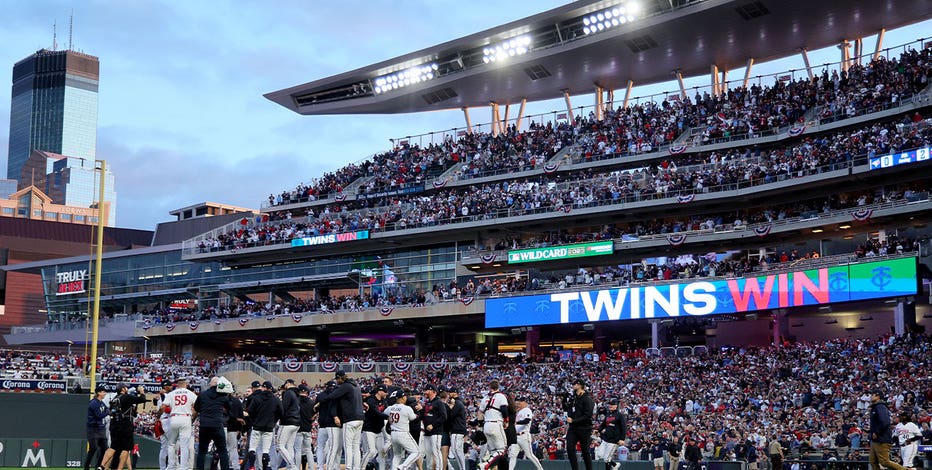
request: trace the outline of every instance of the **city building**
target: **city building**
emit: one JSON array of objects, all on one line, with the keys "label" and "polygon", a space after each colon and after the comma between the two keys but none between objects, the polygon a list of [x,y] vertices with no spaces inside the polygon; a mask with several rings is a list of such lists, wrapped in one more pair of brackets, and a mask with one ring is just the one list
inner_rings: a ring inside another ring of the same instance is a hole
[{"label": "city building", "polygon": [[[42,191],[33,185],[15,192],[5,199],[0,199],[0,217],[7,218],[19,218],[33,220],[41,220],[82,225],[96,225],[98,221],[98,208],[94,207],[86,207],[58,204]],[[105,217],[109,216],[111,206],[105,202]]]},{"label": "city building", "polygon": [[22,176],[22,169],[32,150],[36,149],[91,160],[96,158],[98,107],[99,61],[97,57],[70,50],[61,51],[42,49],[15,64],[13,69],[7,178],[19,180]]},{"label": "city building", "polygon": [[[93,160],[62,155],[47,151],[33,149],[22,168],[19,186],[21,190],[32,185],[40,189],[50,197],[54,204],[79,208],[97,208],[97,200],[100,196],[98,183],[99,173]],[[116,226],[116,205],[117,197],[113,175],[108,168],[105,176],[104,199],[107,210],[105,225]]]},{"label": "city building", "polygon": [[14,179],[0,179],[0,198],[6,197],[13,193],[17,191],[18,187],[18,181]]}]

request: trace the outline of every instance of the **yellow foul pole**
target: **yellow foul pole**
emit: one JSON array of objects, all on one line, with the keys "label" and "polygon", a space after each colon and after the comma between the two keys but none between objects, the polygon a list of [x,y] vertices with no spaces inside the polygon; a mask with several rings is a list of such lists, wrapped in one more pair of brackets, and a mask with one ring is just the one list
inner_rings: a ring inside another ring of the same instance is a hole
[{"label": "yellow foul pole", "polygon": [[100,291],[102,264],[102,251],[104,227],[104,202],[105,186],[106,164],[105,160],[99,160],[100,164],[100,168],[98,208],[98,219],[96,239],[96,249],[94,275],[93,298],[92,337],[91,351],[90,386],[90,393],[93,398],[96,385],[98,343],[100,304]]}]

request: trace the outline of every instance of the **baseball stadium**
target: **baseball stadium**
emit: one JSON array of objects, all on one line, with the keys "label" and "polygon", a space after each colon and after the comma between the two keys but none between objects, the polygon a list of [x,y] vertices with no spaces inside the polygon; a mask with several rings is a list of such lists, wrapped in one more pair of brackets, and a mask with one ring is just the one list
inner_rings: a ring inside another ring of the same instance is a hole
[{"label": "baseball stadium", "polygon": [[[931,0],[584,0],[357,69],[275,91],[256,90],[288,112],[309,116],[458,112],[463,125],[452,129],[398,129],[383,151],[290,187],[271,187],[259,211],[158,226],[151,246],[1,266],[7,274],[30,274],[41,279],[42,324],[14,326],[0,351],[1,399],[9,419],[28,424],[0,431],[0,467],[89,467],[85,431],[87,391],[147,398],[131,415],[138,468],[199,469],[206,461],[220,468],[405,469],[416,464],[383,455],[391,445],[352,441],[351,412],[340,430],[346,448],[322,441],[323,417],[306,422],[307,449],[286,438],[290,426],[282,415],[270,450],[224,425],[228,452],[193,450],[211,426],[164,404],[186,386],[200,397],[228,395],[263,434],[248,394],[305,396],[325,409],[347,382],[363,395],[366,415],[396,394],[407,396],[420,439],[417,466],[422,470],[487,470],[495,465],[577,470],[580,464],[639,470],[816,470],[931,467],[932,439],[932,293],[932,162],[932,41],[886,44],[887,33],[932,18]],[[465,408],[465,442],[432,439],[433,400]],[[502,393],[533,418],[512,421],[493,404]],[[586,429],[574,415],[590,395],[591,440],[568,439]],[[517,441],[499,449],[495,422],[512,422]],[[887,412],[890,443],[874,431],[878,402]],[[810,52],[836,47],[833,63],[810,64]],[[755,69],[789,57],[799,65],[759,75]],[[531,115],[525,109],[548,99],[557,104],[554,112]],[[620,434],[612,438],[615,408],[623,416]],[[635,86],[669,90],[633,97]],[[61,429],[49,436],[48,423],[61,421]],[[180,440],[166,448],[164,434]]]}]

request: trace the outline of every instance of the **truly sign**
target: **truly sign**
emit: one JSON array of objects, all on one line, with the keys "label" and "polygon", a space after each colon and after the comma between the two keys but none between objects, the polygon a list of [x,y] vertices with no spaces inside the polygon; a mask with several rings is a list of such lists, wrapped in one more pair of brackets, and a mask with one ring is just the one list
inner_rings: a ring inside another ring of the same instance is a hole
[{"label": "truly sign", "polygon": [[609,241],[595,242],[539,248],[516,250],[508,252],[508,263],[511,264],[566,259],[612,254],[614,247],[614,242],[610,240]]},{"label": "truly sign", "polygon": [[78,293],[82,293],[86,291],[87,270],[85,269],[56,273],[57,285],[56,295],[65,295]]}]

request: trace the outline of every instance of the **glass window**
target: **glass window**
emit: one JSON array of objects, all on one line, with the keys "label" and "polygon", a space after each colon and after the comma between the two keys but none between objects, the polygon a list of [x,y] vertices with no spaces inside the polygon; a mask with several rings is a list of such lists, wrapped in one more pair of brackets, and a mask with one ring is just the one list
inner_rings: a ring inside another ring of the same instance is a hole
[{"label": "glass window", "polygon": [[2,210],[3,214],[8,215],[12,215],[14,212],[14,208],[10,207],[3,207]]},{"label": "glass window", "polygon": [[75,221],[78,222],[84,222],[85,220],[85,216],[83,215],[75,215]]},{"label": "glass window", "polygon": [[72,218],[71,214],[61,214],[61,219],[59,220],[63,221],[70,222]]},{"label": "glass window", "polygon": [[42,215],[42,210],[40,209],[37,209],[33,210],[33,216],[36,217],[41,217]]},{"label": "glass window", "polygon": [[53,220],[57,220],[58,216],[58,213],[56,212],[46,212],[45,214],[45,218],[48,219]]}]

